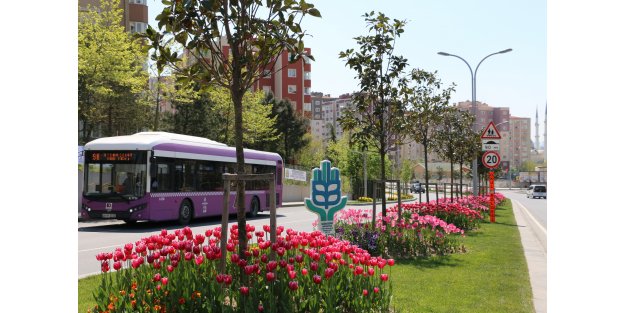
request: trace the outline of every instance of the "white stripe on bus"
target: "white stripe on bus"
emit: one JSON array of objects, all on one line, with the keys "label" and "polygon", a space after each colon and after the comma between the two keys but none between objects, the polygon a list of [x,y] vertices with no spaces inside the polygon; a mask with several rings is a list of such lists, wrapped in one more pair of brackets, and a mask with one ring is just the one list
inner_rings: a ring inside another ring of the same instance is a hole
[{"label": "white stripe on bus", "polygon": [[[176,158],[191,159],[204,160],[225,162],[236,163],[236,157],[230,157],[211,155],[198,154],[194,153],[180,152],[160,150],[154,150],[154,155],[158,157],[165,157]],[[252,164],[269,165],[274,166],[276,165],[276,161],[245,158],[245,164]]]}]

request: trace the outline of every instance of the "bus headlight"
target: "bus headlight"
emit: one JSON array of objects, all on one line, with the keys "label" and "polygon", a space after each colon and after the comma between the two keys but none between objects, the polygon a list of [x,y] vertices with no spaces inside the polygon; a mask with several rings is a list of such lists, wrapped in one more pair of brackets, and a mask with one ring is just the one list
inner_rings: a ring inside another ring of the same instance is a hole
[{"label": "bus headlight", "polygon": [[132,215],[132,213],[140,211],[146,208],[147,204],[143,204],[141,205],[140,205],[133,207],[129,209],[129,213],[131,213]]}]

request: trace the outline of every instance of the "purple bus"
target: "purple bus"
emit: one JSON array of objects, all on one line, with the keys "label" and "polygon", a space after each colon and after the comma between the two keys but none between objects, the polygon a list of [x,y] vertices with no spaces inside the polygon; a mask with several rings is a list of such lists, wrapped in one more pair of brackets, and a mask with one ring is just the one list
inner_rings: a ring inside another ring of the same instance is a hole
[{"label": "purple bus", "polygon": [[[224,183],[222,177],[222,173],[235,173],[236,165],[235,148],[205,138],[162,132],[141,132],[133,135],[101,138],[87,143],[84,147],[84,185],[81,215],[84,219],[119,219],[131,224],[139,220],[156,221],[176,220],[182,224],[187,224],[194,218],[222,215]],[[255,174],[276,173],[276,206],[282,205],[282,171],[283,165],[281,157],[275,153],[244,149],[246,172]],[[260,211],[269,210],[269,182],[257,181],[247,181],[246,185],[245,202],[247,215],[254,218]],[[236,191],[230,191],[230,213],[236,213],[235,203]]]}]

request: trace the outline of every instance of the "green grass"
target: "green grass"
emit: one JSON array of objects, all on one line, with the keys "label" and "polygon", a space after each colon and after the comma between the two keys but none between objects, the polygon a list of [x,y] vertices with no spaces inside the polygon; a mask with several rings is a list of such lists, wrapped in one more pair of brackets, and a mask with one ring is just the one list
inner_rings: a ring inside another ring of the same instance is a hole
[{"label": "green grass", "polygon": [[527,266],[516,223],[509,200],[505,200],[496,210],[496,223],[490,223],[487,218],[479,230],[469,231],[463,240],[468,252],[443,257],[397,262],[390,275],[393,285],[393,298],[392,305],[400,312],[533,312],[532,293]]},{"label": "green grass", "polygon": [[[520,237],[509,200],[505,200],[496,210],[496,223],[483,222],[479,230],[469,231],[463,240],[468,252],[442,257],[405,261],[397,261],[392,270],[390,277],[393,284],[393,298],[392,305],[400,312],[513,312],[517,313],[534,312],[531,289],[527,267],[521,244]],[[83,313],[95,305],[91,293],[99,287],[100,279],[97,275],[78,280],[78,311]]]},{"label": "green grass", "polygon": [[85,313],[90,308],[95,307],[96,303],[93,299],[92,293],[97,289],[100,285],[101,280],[99,275],[94,275],[78,280],[78,313]]}]

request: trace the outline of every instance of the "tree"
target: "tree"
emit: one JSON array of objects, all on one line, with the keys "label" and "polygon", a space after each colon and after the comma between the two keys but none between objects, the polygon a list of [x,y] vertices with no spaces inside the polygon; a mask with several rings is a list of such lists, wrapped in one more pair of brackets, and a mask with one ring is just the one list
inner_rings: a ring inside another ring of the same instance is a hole
[{"label": "tree", "polygon": [[405,183],[407,183],[411,181],[414,175],[413,174],[413,167],[411,162],[403,162],[401,169],[401,181]]},{"label": "tree", "polygon": [[125,31],[121,24],[122,12],[119,8],[119,2],[114,0],[102,0],[98,8],[90,7],[86,10],[79,11],[78,40],[78,115],[83,124],[82,131],[79,136],[81,143],[91,141],[94,129],[102,129],[106,136],[120,135],[134,132],[143,128],[148,124],[149,108],[143,92],[147,86],[147,74],[142,67],[145,61],[145,56],[141,48],[141,44]]},{"label": "tree", "polygon": [[[467,139],[465,136],[466,128],[472,128],[470,123],[471,119],[467,112],[460,111],[454,107],[449,107],[444,110],[441,118],[441,122],[434,137],[434,148],[438,154],[450,162],[450,173],[452,189],[451,190],[451,198],[453,202],[454,190],[453,186],[455,176],[454,165],[456,162],[461,164],[460,159],[461,161],[463,150],[463,145],[466,145]],[[460,168],[460,177],[462,174],[462,168]]]},{"label": "tree", "polygon": [[[277,145],[273,150],[281,154],[286,162],[293,163],[296,159],[292,157],[308,144],[309,137],[304,137],[306,130],[307,120],[300,114],[293,109],[293,105],[287,100],[282,100],[278,101],[270,95],[265,101],[271,104],[271,117],[275,118],[276,122],[276,134],[278,138],[276,141]],[[318,162],[315,166],[319,166]]]},{"label": "tree", "polygon": [[465,161],[472,160],[478,157],[481,151],[481,143],[480,134],[476,133],[472,128],[475,117],[467,111],[460,111],[460,121],[461,127],[459,135],[462,140],[460,141],[457,149],[458,153],[458,160],[460,167],[460,185],[462,186],[464,173],[462,171],[463,165]]},{"label": "tree", "polygon": [[[263,2],[250,0],[230,1],[210,1],[189,0],[185,1],[163,1],[166,6],[156,18],[160,31],[155,30],[149,26],[144,36],[152,43],[152,48],[157,51],[156,62],[159,69],[168,63],[183,75],[184,80],[193,80],[201,82],[202,86],[216,85],[227,89],[233,102],[234,114],[234,132],[237,164],[236,174],[245,174],[245,168],[243,146],[244,141],[243,108],[243,97],[261,77],[265,69],[273,69],[275,59],[285,50],[294,55],[293,61],[299,61],[304,55],[303,37],[307,34],[300,28],[300,22],[305,15],[320,17],[319,11],[304,0],[296,1],[267,0]],[[193,63],[183,68],[175,66],[179,58],[178,51],[172,51],[164,42],[168,36],[173,37],[193,59]],[[237,185],[237,217],[239,229],[245,229],[245,183],[240,181]],[[245,232],[241,231],[239,235],[239,255],[244,258],[247,245]],[[229,51],[225,46],[224,42],[230,46]]]},{"label": "tree", "polygon": [[[425,177],[426,187],[429,182],[428,159],[428,153],[431,149],[430,144],[435,129],[440,122],[442,114],[448,105],[451,93],[454,91],[454,85],[441,90],[442,86],[441,82],[436,76],[436,72],[432,73],[418,69],[413,69],[410,75],[410,84],[403,100],[408,104],[408,109],[407,117],[409,122],[407,128],[412,135],[415,142],[422,144],[424,148],[424,157]],[[429,193],[426,193],[426,201],[429,202]]]},{"label": "tree", "polygon": [[[242,119],[245,126],[243,132],[243,142],[245,147],[256,149],[260,149],[277,140],[275,127],[276,123],[276,117],[272,116],[272,107],[264,102],[264,91],[257,91],[253,93],[246,93],[242,100],[243,113]],[[230,92],[226,89],[222,87],[210,87],[207,91],[208,97],[213,103],[210,114],[216,117],[216,124],[213,125],[214,140],[231,145],[235,145],[235,138],[231,135],[235,129],[235,111]]]},{"label": "tree", "polygon": [[[356,43],[361,48],[357,51],[350,49],[340,52],[339,57],[346,60],[346,65],[357,72],[355,78],[359,80],[360,91],[355,93],[352,97],[354,108],[346,111],[339,121],[343,129],[351,132],[354,143],[368,147],[374,147],[379,154],[381,179],[386,181],[386,170],[384,166],[387,153],[393,144],[401,143],[404,133],[405,120],[404,115],[404,107],[400,99],[405,83],[403,76],[404,68],[408,65],[406,59],[401,56],[394,55],[395,40],[404,32],[405,21],[395,19],[392,21],[382,13],[375,15],[373,11],[363,15],[367,24],[370,35],[355,37]],[[386,197],[382,197],[382,215],[386,218]]]},{"label": "tree", "polygon": [[325,150],[321,141],[313,138],[311,134],[307,133],[303,136],[303,140],[308,143],[294,154],[294,159],[299,160],[299,165],[305,168],[311,169],[319,166],[320,162],[324,159],[325,154]]}]

